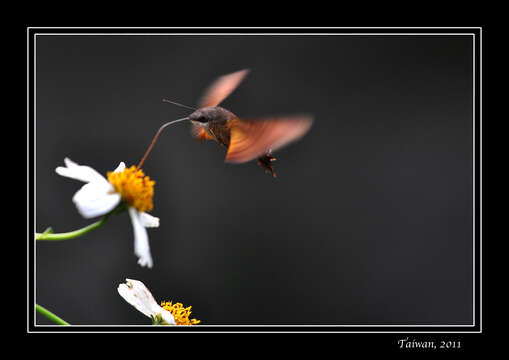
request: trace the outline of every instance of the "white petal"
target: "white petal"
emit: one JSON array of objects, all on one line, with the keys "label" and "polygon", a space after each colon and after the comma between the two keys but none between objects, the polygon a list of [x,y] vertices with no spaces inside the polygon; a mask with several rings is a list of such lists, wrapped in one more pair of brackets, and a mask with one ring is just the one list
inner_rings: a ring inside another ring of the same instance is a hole
[{"label": "white petal", "polygon": [[120,164],[118,166],[113,172],[120,172],[124,171],[125,167],[126,167],[124,162],[120,162]]},{"label": "white petal", "polygon": [[139,257],[138,264],[144,266],[151,268],[153,264],[151,255],[150,250],[147,231],[143,225],[138,212],[135,208],[129,207],[128,211],[132,222],[134,234],[134,249],[135,255]]},{"label": "white petal", "polygon": [[117,289],[120,295],[130,304],[145,315],[149,317],[153,315],[153,304],[155,301],[153,297],[144,286],[143,284],[139,285],[132,280],[127,279],[127,284],[120,284]]},{"label": "white petal", "polygon": [[166,323],[173,325],[176,324],[172,314],[158,305],[148,288],[140,281],[130,279],[126,279],[126,284],[120,284],[117,289],[120,295],[131,305],[148,317],[160,315]]},{"label": "white petal", "polygon": [[159,218],[157,217],[152,216],[147,213],[143,212],[139,212],[139,218],[141,222],[144,227],[159,227]]},{"label": "white petal", "polygon": [[86,184],[74,195],[72,199],[81,215],[86,218],[91,218],[106,214],[115,208],[121,200],[121,195],[113,191],[113,186],[107,182],[97,181]]},{"label": "white petal", "polygon": [[92,168],[88,166],[81,166],[67,158],[63,159],[67,167],[57,167],[55,171],[60,175],[66,177],[71,178],[85,182],[100,181],[108,182],[102,175]]},{"label": "white petal", "polygon": [[170,312],[166,310],[161,307],[161,311],[160,314],[163,320],[169,325],[176,325],[176,323],[174,317]]},{"label": "white petal", "polygon": [[74,162],[70,159],[66,157],[65,159],[64,157],[64,162],[67,167],[70,168],[79,166],[78,164]]}]

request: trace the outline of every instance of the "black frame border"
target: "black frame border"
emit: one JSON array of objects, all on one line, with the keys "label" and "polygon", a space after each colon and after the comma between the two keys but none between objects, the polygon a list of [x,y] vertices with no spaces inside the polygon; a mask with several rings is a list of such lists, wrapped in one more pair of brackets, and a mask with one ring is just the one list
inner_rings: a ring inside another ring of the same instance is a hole
[{"label": "black frame border", "polygon": [[[482,27],[369,27],[365,28],[347,27],[287,27],[283,28],[271,27],[246,27],[224,28],[206,27],[202,28],[140,27],[136,28],[122,27],[117,28],[103,27],[26,27],[27,41],[27,172],[28,203],[27,218],[27,333],[46,333],[129,332],[148,332],[152,333],[171,332],[188,332],[209,333],[214,332],[257,333],[261,332],[272,333],[284,332],[295,333],[307,332],[318,333],[377,333],[388,335],[400,334],[398,339],[426,337],[426,339],[440,338],[455,339],[454,333],[468,336],[484,333],[482,318],[482,263],[483,259],[482,248],[482,207],[481,186],[482,176],[481,169],[482,161],[481,157],[482,117],[482,72],[484,67],[482,63]],[[54,325],[35,325],[34,262],[35,245],[33,247],[34,221],[34,151],[33,146],[35,137],[34,120],[34,57],[35,35],[53,33],[94,34],[104,33],[119,34],[201,34],[205,33],[216,34],[289,34],[300,33],[320,35],[342,33],[368,34],[376,32],[391,34],[405,33],[448,34],[474,34],[475,54],[474,76],[475,82],[475,120],[474,124],[475,136],[474,142],[475,184],[474,190],[475,216],[474,220],[475,224],[474,244],[476,257],[474,273],[475,295],[475,311],[474,326],[384,326],[345,326],[341,325],[291,326],[284,325],[250,326],[229,325],[221,326],[208,325],[203,327],[166,327],[140,326],[84,326],[76,325],[65,327]]]}]

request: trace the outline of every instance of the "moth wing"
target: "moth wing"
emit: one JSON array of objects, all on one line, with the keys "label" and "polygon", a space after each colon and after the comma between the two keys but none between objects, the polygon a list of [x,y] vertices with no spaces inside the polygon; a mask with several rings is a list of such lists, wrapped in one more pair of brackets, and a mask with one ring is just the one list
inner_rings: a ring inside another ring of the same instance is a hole
[{"label": "moth wing", "polygon": [[246,162],[277,150],[292,142],[297,140],[304,136],[311,127],[313,120],[311,116],[307,115],[300,116],[267,118],[259,120],[234,120],[231,125],[231,129],[230,142],[226,156],[225,162],[240,163]]},{"label": "moth wing", "polygon": [[228,96],[235,90],[249,72],[249,69],[245,69],[230,74],[224,75],[215,80],[206,90],[201,98],[199,102],[199,108],[217,106]]}]

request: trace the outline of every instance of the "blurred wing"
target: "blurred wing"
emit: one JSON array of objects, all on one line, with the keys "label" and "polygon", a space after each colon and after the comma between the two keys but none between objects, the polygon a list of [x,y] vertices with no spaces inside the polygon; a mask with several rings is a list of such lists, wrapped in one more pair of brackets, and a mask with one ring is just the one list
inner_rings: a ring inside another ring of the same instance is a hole
[{"label": "blurred wing", "polygon": [[300,138],[310,129],[313,120],[311,116],[304,115],[300,116],[273,118],[269,118],[261,120],[233,120],[231,127],[231,133],[230,142],[225,161],[229,162],[240,163],[249,161],[265,154],[270,153]]},{"label": "blurred wing", "polygon": [[199,108],[207,107],[216,106],[224,100],[228,95],[232,93],[241,82],[250,70],[246,69],[226,75],[220,77],[211,84],[202,97],[199,102]]}]

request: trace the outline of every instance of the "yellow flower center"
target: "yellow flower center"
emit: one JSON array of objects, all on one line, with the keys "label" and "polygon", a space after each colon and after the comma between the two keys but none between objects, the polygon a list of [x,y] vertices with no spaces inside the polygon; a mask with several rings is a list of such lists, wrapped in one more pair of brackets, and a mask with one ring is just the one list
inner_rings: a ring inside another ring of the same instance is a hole
[{"label": "yellow flower center", "polygon": [[121,196],[123,200],[141,212],[150,211],[153,207],[153,198],[155,181],[150,180],[150,178],[144,174],[142,170],[138,170],[134,165],[129,168],[125,168],[122,172],[108,172],[107,175],[108,181],[113,185],[115,189]]},{"label": "yellow flower center", "polygon": [[161,305],[164,309],[170,312],[174,317],[177,325],[195,325],[201,322],[200,320],[194,319],[188,319],[191,314],[191,306],[184,308],[182,303],[178,303],[172,304],[172,302],[166,302],[162,301]]}]

